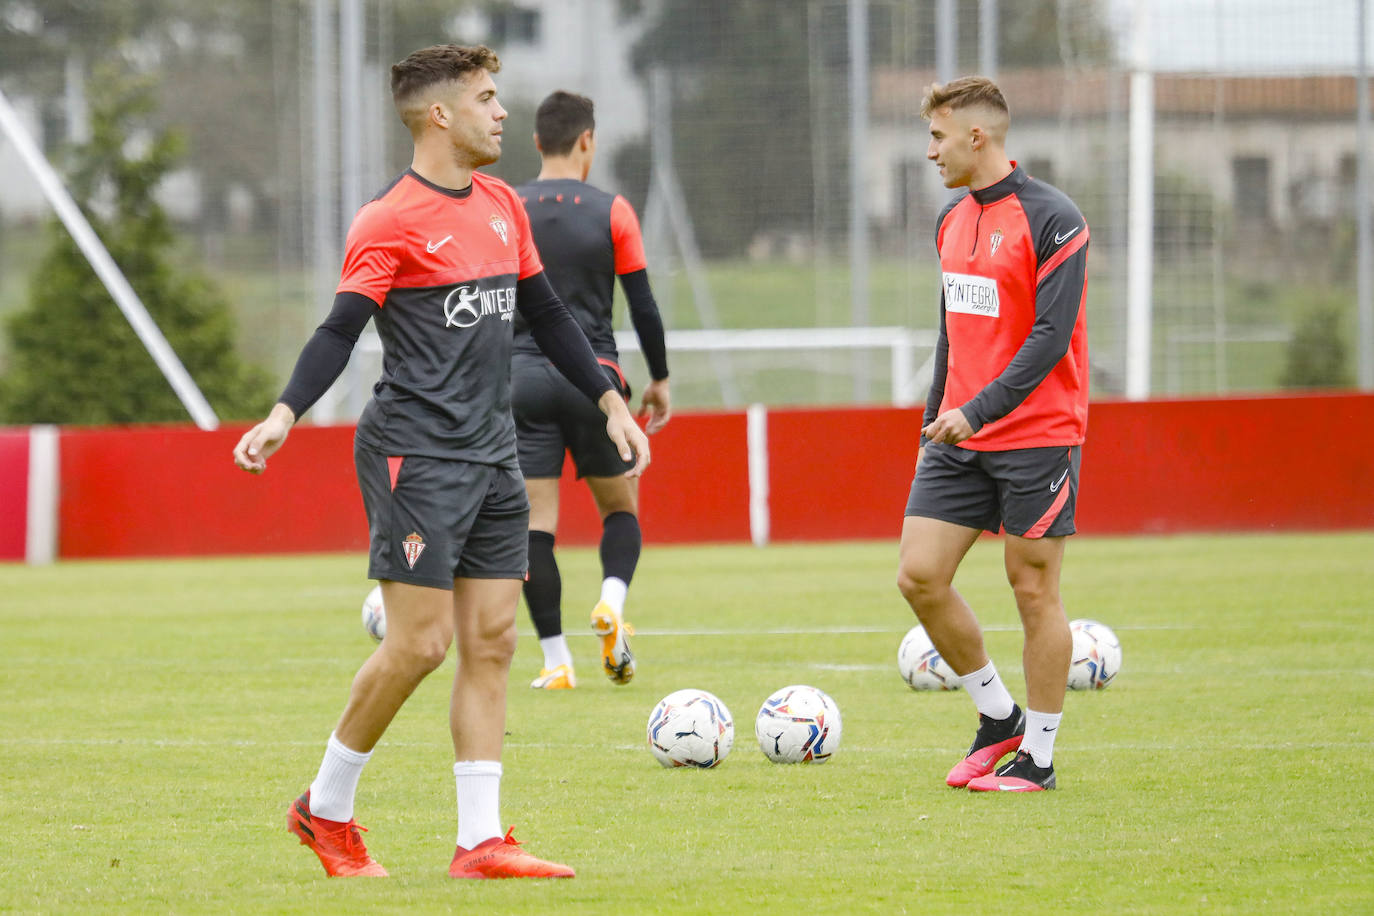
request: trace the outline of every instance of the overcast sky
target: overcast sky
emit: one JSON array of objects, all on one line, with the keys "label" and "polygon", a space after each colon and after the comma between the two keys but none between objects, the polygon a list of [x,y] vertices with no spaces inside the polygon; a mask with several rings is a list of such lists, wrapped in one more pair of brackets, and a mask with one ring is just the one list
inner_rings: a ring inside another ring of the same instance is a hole
[{"label": "overcast sky", "polygon": [[[1147,0],[1153,19],[1151,28],[1154,65],[1159,70],[1219,70],[1263,72],[1350,72],[1355,69],[1358,51],[1356,39],[1360,0]],[[1114,21],[1128,43],[1132,12],[1137,0],[1110,0]],[[1374,45],[1366,43],[1367,66],[1374,67]],[[1374,14],[1374,0],[1367,0],[1367,31]]]}]

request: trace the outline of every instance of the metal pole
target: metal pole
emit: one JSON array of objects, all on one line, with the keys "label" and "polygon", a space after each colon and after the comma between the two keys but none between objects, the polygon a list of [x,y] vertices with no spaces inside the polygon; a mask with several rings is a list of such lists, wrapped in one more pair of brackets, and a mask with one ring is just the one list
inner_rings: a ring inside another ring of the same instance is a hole
[{"label": "metal pole", "polygon": [[[337,190],[334,153],[336,144],[333,85],[335,80],[332,0],[312,0],[311,125],[302,139],[311,149],[312,188],[311,227],[312,292],[316,312],[322,320],[331,307],[339,257],[336,248],[338,235],[336,217],[339,211],[335,204]],[[337,400],[332,386],[311,409],[315,423],[329,423],[335,419]]]},{"label": "metal pole", "polygon": [[937,0],[935,12],[936,62],[936,79],[942,83],[955,79],[958,65],[957,60],[958,26],[956,0]]},{"label": "metal pole", "polygon": [[997,79],[999,33],[998,0],[980,0],[979,21],[979,67],[981,75],[992,80]]},{"label": "metal pole", "polygon": [[216,415],[131,286],[52,167],[29,135],[7,97],[0,90],[0,134],[7,136],[71,236],[198,427],[211,431],[219,426]]},{"label": "metal pole", "polygon": [[1126,361],[1126,396],[1141,401],[1149,396],[1151,382],[1153,235],[1153,164],[1154,88],[1150,56],[1150,0],[1135,0],[1134,11],[1129,127]]},{"label": "metal pole", "polygon": [[1358,0],[1357,159],[1356,182],[1357,264],[1358,355],[1358,379],[1361,390],[1374,390],[1374,311],[1372,281],[1374,267],[1371,263],[1370,165],[1370,106],[1367,49],[1368,12],[1366,0]]},{"label": "metal pole", "polygon": [[[850,150],[849,241],[851,292],[851,324],[857,328],[869,325],[869,256],[868,219],[864,160],[868,143],[869,62],[868,53],[868,0],[849,0],[848,9]],[[854,400],[861,402],[868,399],[869,361],[862,352],[855,352],[853,381]]]}]

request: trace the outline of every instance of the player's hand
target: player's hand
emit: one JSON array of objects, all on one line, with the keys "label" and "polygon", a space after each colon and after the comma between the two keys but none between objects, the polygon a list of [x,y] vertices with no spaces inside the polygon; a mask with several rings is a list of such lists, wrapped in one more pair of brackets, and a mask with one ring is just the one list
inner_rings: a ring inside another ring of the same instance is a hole
[{"label": "player's hand", "polygon": [[671,413],[669,383],[668,379],[652,380],[644,389],[638,416],[641,420],[648,416],[645,433],[652,434],[660,430],[667,424]]},{"label": "player's hand", "polygon": [[633,478],[641,475],[650,463],[649,439],[630,413],[622,396],[617,391],[609,390],[602,395],[598,405],[608,417],[606,429],[608,435],[623,460],[635,462],[634,466],[625,472],[625,476]]},{"label": "player's hand", "polygon": [[254,474],[260,474],[265,470],[267,458],[283,445],[296,418],[293,412],[284,404],[278,403],[265,420],[256,425],[242,436],[233,452],[235,464],[240,468]]},{"label": "player's hand", "polygon": [[958,444],[974,435],[974,431],[960,408],[953,408],[940,415],[928,425],[921,430],[921,434],[927,437],[930,441],[948,444]]}]

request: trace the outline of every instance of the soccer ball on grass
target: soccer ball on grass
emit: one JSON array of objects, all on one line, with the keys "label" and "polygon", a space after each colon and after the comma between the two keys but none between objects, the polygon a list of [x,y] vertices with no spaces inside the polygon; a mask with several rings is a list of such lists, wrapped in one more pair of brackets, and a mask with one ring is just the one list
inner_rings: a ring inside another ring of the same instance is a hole
[{"label": "soccer ball on grass", "polygon": [[942,657],[921,625],[915,625],[903,638],[898,651],[898,670],[904,681],[914,690],[958,690],[962,685],[957,674]]},{"label": "soccer ball on grass", "polygon": [[649,716],[646,729],[649,749],[663,767],[686,767],[709,768],[717,766],[731,751],[734,735],[733,720],[727,708],[715,695],[703,690],[688,688],[675,691],[660,700]]},{"label": "soccer ball on grass", "polygon": [[771,761],[778,763],[825,763],[839,746],[842,728],[841,717],[837,705],[825,692],[811,686],[793,685],[779,689],[766,699],[756,717],[755,732],[760,748]]},{"label": "soccer ball on grass", "polygon": [[1122,663],[1122,650],[1120,642],[1113,631],[1107,626],[1099,622],[1087,619],[1077,619],[1069,622],[1073,641],[1071,664],[1068,675],[1068,687],[1075,690],[1102,689],[1108,686],[1120,670]]}]

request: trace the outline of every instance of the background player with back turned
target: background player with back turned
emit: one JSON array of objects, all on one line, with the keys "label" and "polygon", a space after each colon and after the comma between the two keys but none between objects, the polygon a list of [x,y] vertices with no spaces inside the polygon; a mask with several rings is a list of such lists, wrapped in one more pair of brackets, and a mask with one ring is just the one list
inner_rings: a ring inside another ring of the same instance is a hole
[{"label": "background player with back turned", "polygon": [[[979,712],[981,722],[968,755],[948,773],[947,784],[976,790],[1037,791],[1056,787],[1053,750],[1062,711],[1073,642],[1058,590],[1066,535],[1073,534],[1081,447],[1086,431],[1089,369],[1084,305],[1089,227],[1067,195],[1029,175],[1006,155],[1009,108],[998,86],[983,77],[966,77],[928,89],[921,111],[931,124],[927,157],[939,167],[945,186],[970,188],[942,210],[937,221],[937,244],[942,272],[939,331],[934,370],[900,545],[898,586],[941,654],[960,676]],[[951,584],[957,567],[983,529],[1005,531],[1004,563],[1024,629],[1025,712],[1015,703],[986,652],[978,619]],[[998,760],[1015,750],[1015,758],[999,769]]]},{"label": "background player with back turned", "polygon": [[500,828],[499,798],[508,673],[516,642],[515,616],[527,558],[528,505],[516,458],[514,424],[508,408],[512,319],[518,310],[542,350],[608,418],[604,430],[635,475],[648,464],[647,440],[544,275],[522,205],[510,186],[475,170],[499,159],[504,118],[492,77],[501,64],[490,48],[444,45],[418,50],[392,68],[392,99],[415,144],[411,167],[357,214],[348,233],[344,266],[333,309],[305,346],[286,389],[267,419],[244,434],[233,452],[238,466],[260,474],[297,419],[337,378],[366,322],[374,319],[383,347],[383,374],[356,428],[355,461],[370,532],[369,577],[382,580],[388,634],[358,672],[313,784],[288,810],[288,828],[315,852],[329,875],[386,876],[364,847],[353,812],[358,776],[390,722],[423,678],[441,665],[456,637],[458,660],[449,707],[458,813],[457,845],[448,873],[454,878],[573,877],[573,869],[533,857]]},{"label": "background player with back turned", "polygon": [[[544,652],[543,669],[530,686],[545,689],[573,688],[576,684],[572,659],[561,626],[561,576],[554,552],[559,506],[559,480],[566,451],[572,455],[578,476],[586,481],[602,519],[600,554],[603,576],[601,595],[591,614],[593,631],[601,638],[602,668],[615,684],[625,684],[634,676],[635,662],[626,637],[631,632],[623,618],[626,595],[640,555],[642,540],[637,514],[637,480],[624,475],[629,466],[606,439],[598,412],[541,355],[527,324],[517,317],[512,376],[512,407],[516,421],[519,458],[530,502],[529,575],[523,591]],[[551,284],[577,320],[617,390],[630,397],[614,340],[612,314],[615,277],[619,278],[651,377],[642,397],[640,415],[648,414],[647,432],[659,431],[669,420],[670,397],[663,327],[649,284],[639,223],[627,200],[585,183],[596,152],[593,101],[583,96],[557,90],[544,99],[536,113],[535,141],[543,163],[538,178],[518,188]]]}]

